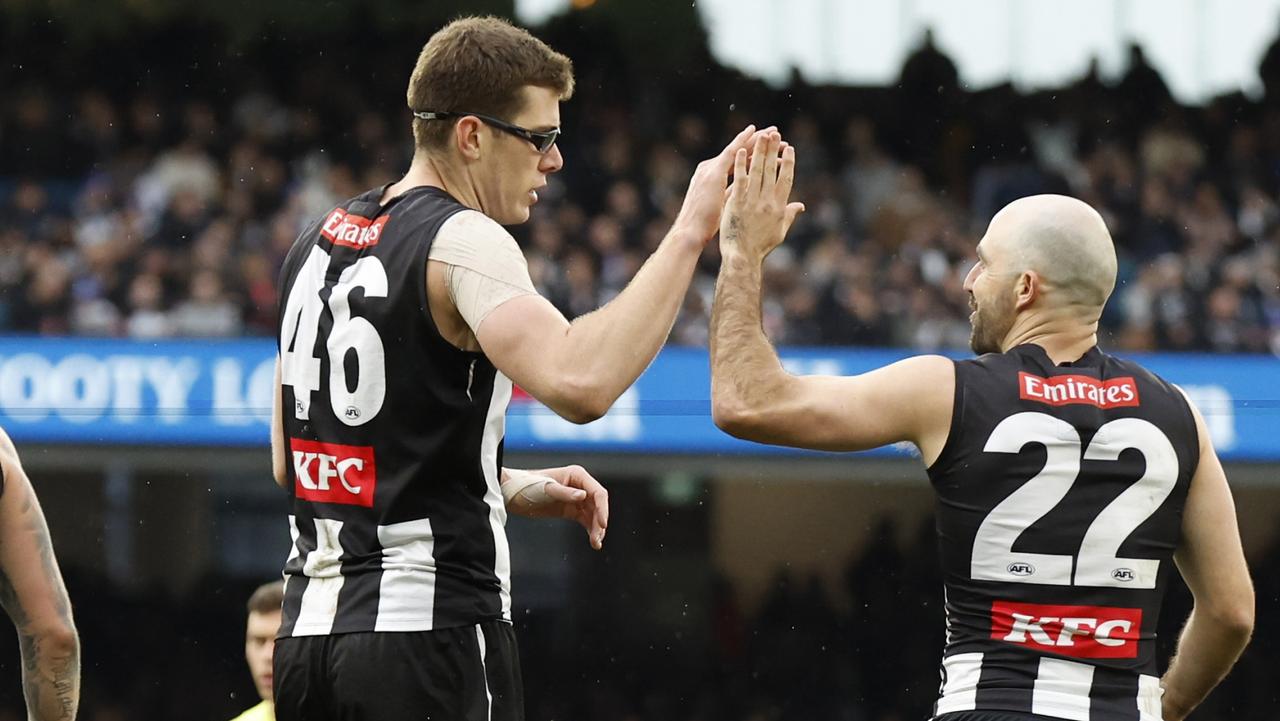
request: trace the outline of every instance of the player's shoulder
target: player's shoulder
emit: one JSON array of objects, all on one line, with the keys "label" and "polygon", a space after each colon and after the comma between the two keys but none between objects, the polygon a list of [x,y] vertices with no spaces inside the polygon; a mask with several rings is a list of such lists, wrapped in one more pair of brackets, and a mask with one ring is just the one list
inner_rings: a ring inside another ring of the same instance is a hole
[{"label": "player's shoulder", "polygon": [[1185,395],[1181,389],[1171,382],[1136,360],[1102,352],[1105,370],[1104,377],[1131,376],[1145,384],[1155,386],[1180,397]]},{"label": "player's shoulder", "polygon": [[988,373],[999,373],[1022,367],[1027,364],[1025,359],[1017,352],[1018,348],[1003,352],[989,352],[971,358],[955,359],[951,361],[955,368]]},{"label": "player's shoulder", "polygon": [[915,380],[922,383],[942,377],[954,375],[956,361],[948,357],[936,354],[921,354],[907,357],[893,365]]},{"label": "player's shoulder", "polygon": [[403,223],[407,220],[415,218],[424,222],[439,221],[442,217],[446,223],[461,214],[483,214],[468,207],[443,188],[430,185],[420,185],[409,189],[387,202],[381,212],[390,214],[397,223]]},{"label": "player's shoulder", "polygon": [[440,233],[461,236],[473,241],[480,240],[504,243],[509,242],[514,244],[515,240],[511,233],[494,219],[475,209],[463,208],[451,215],[441,227]]},{"label": "player's shoulder", "polygon": [[435,236],[431,252],[432,259],[443,260],[453,264],[480,270],[494,263],[505,262],[514,262],[521,266],[525,263],[523,253],[515,239],[506,228],[482,212],[471,209],[463,209],[450,216],[440,227]]}]

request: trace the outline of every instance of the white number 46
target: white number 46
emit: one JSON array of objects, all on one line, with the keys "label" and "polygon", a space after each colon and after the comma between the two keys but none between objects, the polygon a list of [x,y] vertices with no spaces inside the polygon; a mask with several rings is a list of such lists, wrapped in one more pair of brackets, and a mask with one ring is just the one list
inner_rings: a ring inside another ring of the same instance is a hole
[{"label": "white number 46", "polygon": [[[328,299],[328,305],[333,317],[332,329],[325,341],[329,363],[329,393],[333,414],[346,425],[359,426],[373,419],[381,409],[385,398],[386,382],[384,346],[375,328],[367,319],[351,315],[350,294],[357,287],[362,288],[366,297],[387,297],[388,279],[380,259],[367,255],[343,269]],[[293,284],[286,302],[281,339],[281,384],[293,387],[296,419],[309,420],[312,394],[321,387],[321,359],[314,356],[324,302],[320,297],[330,259],[323,249],[314,246]],[[349,387],[345,362],[350,352],[355,353],[358,370],[353,388]]]}]

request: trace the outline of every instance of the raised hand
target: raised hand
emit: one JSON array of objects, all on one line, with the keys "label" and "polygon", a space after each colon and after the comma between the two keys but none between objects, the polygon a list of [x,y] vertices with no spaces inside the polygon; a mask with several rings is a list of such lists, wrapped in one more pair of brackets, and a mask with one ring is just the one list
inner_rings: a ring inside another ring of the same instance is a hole
[{"label": "raised hand", "polygon": [[737,252],[753,259],[761,259],[781,243],[798,214],[805,209],[802,202],[788,202],[794,179],[795,150],[781,139],[776,130],[755,135],[751,154],[744,148],[736,149],[734,157],[734,176],[720,223],[720,241],[722,253]]},{"label": "raised hand", "polygon": [[672,229],[685,231],[705,245],[715,234],[719,227],[729,175],[733,167],[735,157],[740,152],[746,152],[762,135],[774,131],[773,127],[757,131],[754,125],[748,125],[716,156],[699,163],[692,177],[681,208]]}]

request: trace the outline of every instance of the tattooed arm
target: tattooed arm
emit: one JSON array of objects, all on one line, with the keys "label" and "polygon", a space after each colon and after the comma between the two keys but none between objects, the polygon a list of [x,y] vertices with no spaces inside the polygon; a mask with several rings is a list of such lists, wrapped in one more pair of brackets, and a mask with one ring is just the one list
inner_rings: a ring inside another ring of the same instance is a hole
[{"label": "tattooed arm", "polygon": [[0,468],[3,472],[3,484],[0,488],[0,603],[17,628],[23,665],[23,681],[29,720],[34,721],[74,720],[78,706],[80,679],[79,641],[72,617],[69,599],[55,558],[44,516],[31,484],[20,464],[16,449],[7,435],[0,429]]}]

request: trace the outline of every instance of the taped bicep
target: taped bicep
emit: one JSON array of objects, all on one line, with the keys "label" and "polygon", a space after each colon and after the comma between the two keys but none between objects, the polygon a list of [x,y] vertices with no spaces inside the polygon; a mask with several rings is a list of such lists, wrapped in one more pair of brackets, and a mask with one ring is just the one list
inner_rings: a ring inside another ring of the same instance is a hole
[{"label": "taped bicep", "polygon": [[480,325],[489,314],[508,301],[515,298],[536,293],[531,285],[527,288],[497,279],[463,266],[449,265],[445,271],[446,283],[455,306],[473,333],[477,332]]},{"label": "taped bicep", "polygon": [[427,257],[446,264],[445,279],[451,300],[474,334],[481,323],[492,311],[513,298],[536,293],[522,252],[512,236],[500,225],[477,211],[464,211],[456,214],[442,226]]}]

